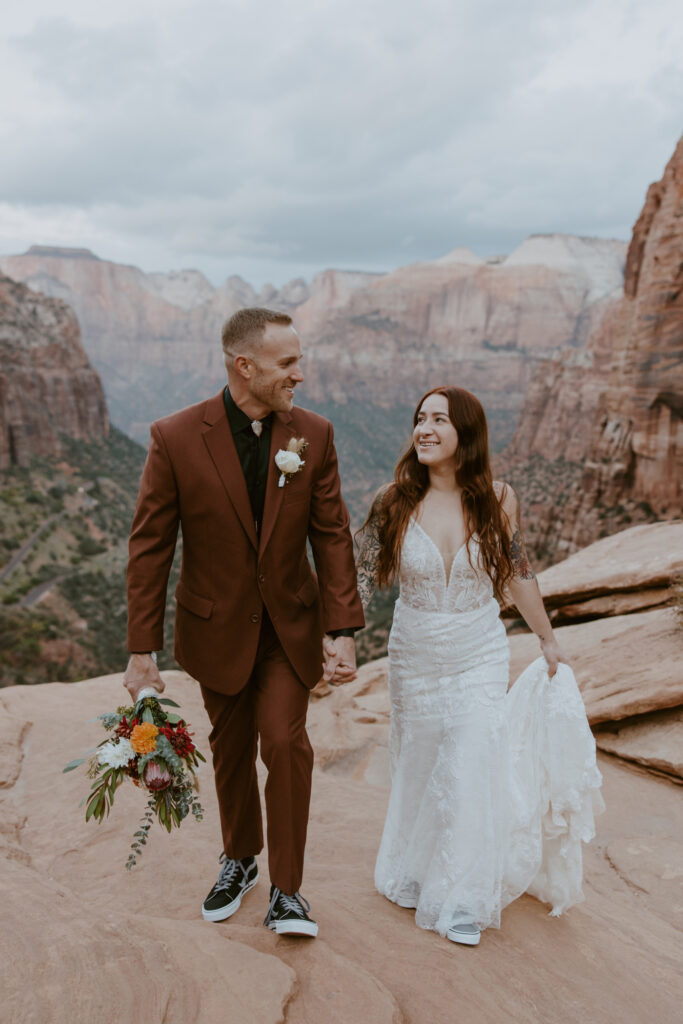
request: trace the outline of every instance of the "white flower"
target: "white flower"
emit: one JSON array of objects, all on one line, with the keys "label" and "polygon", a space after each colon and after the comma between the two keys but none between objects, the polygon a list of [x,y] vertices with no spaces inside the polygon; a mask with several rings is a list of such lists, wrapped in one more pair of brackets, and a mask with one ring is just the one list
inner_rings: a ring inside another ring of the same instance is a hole
[{"label": "white flower", "polygon": [[308,448],[308,443],[305,438],[298,438],[292,437],[289,442],[286,450],[280,449],[275,456],[275,462],[277,467],[281,473],[278,483],[278,487],[283,487],[290,477],[300,471],[305,464],[304,460],[299,456]]},{"label": "white flower", "polygon": [[117,744],[111,741],[99,748],[97,755],[98,764],[108,767],[115,768],[121,768],[126,766],[136,755],[129,740],[125,738],[120,738]]},{"label": "white flower", "polygon": [[275,462],[278,469],[284,474],[292,474],[298,472],[303,463],[299,455],[295,452],[280,449],[275,456]]}]

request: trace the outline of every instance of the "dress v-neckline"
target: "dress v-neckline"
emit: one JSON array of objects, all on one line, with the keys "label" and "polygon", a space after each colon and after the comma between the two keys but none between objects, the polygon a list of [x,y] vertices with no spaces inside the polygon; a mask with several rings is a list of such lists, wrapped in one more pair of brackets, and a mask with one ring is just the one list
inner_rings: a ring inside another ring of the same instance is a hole
[{"label": "dress v-neckline", "polygon": [[415,517],[411,520],[419,529],[431,544],[438,554],[442,566],[447,590],[449,586],[454,564],[461,551],[466,547],[467,541],[463,542],[454,555],[449,568],[447,569],[445,561],[440,549],[434,540]]}]

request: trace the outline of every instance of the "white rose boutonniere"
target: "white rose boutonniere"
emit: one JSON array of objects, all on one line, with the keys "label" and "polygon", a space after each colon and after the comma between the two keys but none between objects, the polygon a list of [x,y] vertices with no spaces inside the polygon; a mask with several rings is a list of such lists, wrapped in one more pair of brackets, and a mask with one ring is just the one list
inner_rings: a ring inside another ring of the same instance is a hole
[{"label": "white rose boutonniere", "polygon": [[292,438],[288,444],[287,449],[281,449],[276,453],[274,461],[280,472],[278,487],[283,487],[290,478],[301,470],[305,464],[301,456],[309,444],[304,438]]}]

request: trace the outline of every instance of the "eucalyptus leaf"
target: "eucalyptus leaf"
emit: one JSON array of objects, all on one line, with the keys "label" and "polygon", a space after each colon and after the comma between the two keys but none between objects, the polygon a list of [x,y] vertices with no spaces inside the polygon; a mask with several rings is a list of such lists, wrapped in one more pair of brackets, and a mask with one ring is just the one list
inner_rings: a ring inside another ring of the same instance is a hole
[{"label": "eucalyptus leaf", "polygon": [[91,799],[86,810],[86,819],[86,823],[94,813],[98,802],[98,796],[94,795]]},{"label": "eucalyptus leaf", "polygon": [[178,708],[181,706],[176,702],[169,698],[158,698],[158,703],[164,705]]},{"label": "eucalyptus leaf", "polygon": [[75,769],[85,762],[87,758],[86,757],[82,757],[72,761],[63,769],[63,773],[65,773]]},{"label": "eucalyptus leaf", "polygon": [[102,720],[105,729],[110,730],[112,729],[121,722],[123,716],[115,713],[106,713],[98,716],[98,720]]}]

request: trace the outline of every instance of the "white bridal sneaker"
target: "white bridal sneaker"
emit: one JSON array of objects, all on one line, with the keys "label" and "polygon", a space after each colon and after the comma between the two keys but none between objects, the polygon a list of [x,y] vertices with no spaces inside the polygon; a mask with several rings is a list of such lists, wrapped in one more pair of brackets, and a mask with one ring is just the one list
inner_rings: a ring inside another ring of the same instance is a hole
[{"label": "white bridal sneaker", "polygon": [[395,903],[402,908],[416,909],[419,901],[419,889],[416,883],[410,883],[401,890],[395,899]]},{"label": "white bridal sneaker", "polygon": [[471,923],[459,923],[451,927],[447,933],[447,938],[451,941],[457,943],[474,946],[479,944],[481,932],[477,926]]}]

